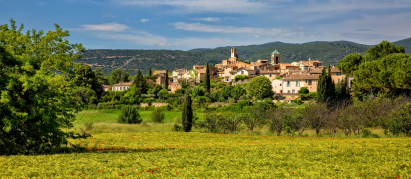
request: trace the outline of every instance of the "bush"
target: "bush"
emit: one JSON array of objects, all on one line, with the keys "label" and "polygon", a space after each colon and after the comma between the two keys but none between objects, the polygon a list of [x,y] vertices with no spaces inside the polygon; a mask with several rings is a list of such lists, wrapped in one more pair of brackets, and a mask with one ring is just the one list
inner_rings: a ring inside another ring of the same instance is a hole
[{"label": "bush", "polygon": [[300,97],[301,100],[307,100],[309,98],[308,94],[301,94]]},{"label": "bush", "polygon": [[140,124],[142,122],[142,118],[140,117],[139,113],[136,108],[130,105],[126,105],[121,109],[121,113],[118,119],[119,124],[120,123],[135,124]]},{"label": "bush", "polygon": [[177,124],[176,122],[173,127],[172,131],[177,131],[175,132],[181,131],[182,127],[182,126]]},{"label": "bush", "polygon": [[151,117],[152,121],[158,123],[163,123],[165,118],[165,115],[162,109],[161,108],[157,108],[152,112]]},{"label": "bush", "polygon": [[304,94],[309,94],[309,90],[305,87],[301,87],[298,93],[299,95]]},{"label": "bush", "polygon": [[295,99],[291,102],[296,104],[299,105],[303,104],[302,100],[298,98],[296,99]]},{"label": "bush", "polygon": [[309,92],[308,95],[310,98],[315,99],[317,97],[317,93],[315,92]]},{"label": "bush", "polygon": [[169,94],[167,89],[163,89],[159,91],[157,95],[158,95],[159,98],[164,100],[167,99],[167,95]]},{"label": "bush", "polygon": [[284,100],[286,98],[284,96],[280,95],[276,95],[274,98],[274,99],[279,100]]}]

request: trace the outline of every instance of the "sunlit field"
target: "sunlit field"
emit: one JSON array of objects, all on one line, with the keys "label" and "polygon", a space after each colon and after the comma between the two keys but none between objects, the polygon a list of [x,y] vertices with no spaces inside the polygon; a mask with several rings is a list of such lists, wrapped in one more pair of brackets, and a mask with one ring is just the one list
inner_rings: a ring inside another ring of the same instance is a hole
[{"label": "sunlit field", "polygon": [[193,177],[206,178],[392,178],[396,177],[411,178],[411,140],[407,138],[380,138],[376,139],[311,137],[284,137],[211,134],[207,133],[157,132],[142,132],[138,133],[111,133],[93,134],[93,137],[86,140],[70,142],[79,143],[88,148],[88,152],[80,153],[33,156],[0,156],[0,172],[3,178],[112,178],[118,177],[133,178],[189,178]]}]

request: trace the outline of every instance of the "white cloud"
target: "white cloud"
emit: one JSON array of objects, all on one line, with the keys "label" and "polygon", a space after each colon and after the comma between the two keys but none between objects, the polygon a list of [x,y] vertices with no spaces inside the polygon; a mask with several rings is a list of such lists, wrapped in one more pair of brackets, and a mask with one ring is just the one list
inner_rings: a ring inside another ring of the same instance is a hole
[{"label": "white cloud", "polygon": [[221,21],[221,18],[213,17],[208,17],[206,18],[191,18],[190,20],[204,21],[211,22],[216,22]]},{"label": "white cloud", "polygon": [[111,23],[107,23],[105,24],[89,24],[81,25],[82,28],[77,29],[73,29],[73,30],[77,30],[94,31],[99,31],[116,32],[122,32],[128,29],[129,29],[129,27],[123,24]]},{"label": "white cloud", "polygon": [[141,22],[144,23],[148,22],[150,20],[148,19],[140,19]]},{"label": "white cloud", "polygon": [[155,6],[164,5],[173,7],[179,9],[174,12],[185,13],[193,13],[214,12],[233,13],[252,14],[259,13],[263,11],[267,11],[270,10],[266,3],[262,2],[246,0],[111,0],[116,4],[127,6],[131,5],[142,6]]},{"label": "white cloud", "polygon": [[238,33],[247,34],[259,34],[269,36],[271,36],[278,35],[287,31],[280,29],[252,28],[254,27],[243,27],[227,26],[209,25],[198,23],[193,23],[177,22],[175,23],[169,23],[169,24],[174,26],[176,30],[177,29],[188,31],[200,32],[217,33],[229,33],[234,34]]}]

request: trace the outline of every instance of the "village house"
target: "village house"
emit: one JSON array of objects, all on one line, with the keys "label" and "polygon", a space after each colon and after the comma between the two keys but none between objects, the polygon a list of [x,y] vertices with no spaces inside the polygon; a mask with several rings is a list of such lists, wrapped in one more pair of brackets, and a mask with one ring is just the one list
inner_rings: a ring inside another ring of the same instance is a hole
[{"label": "village house", "polygon": [[112,85],[112,91],[124,91],[130,88],[130,87],[133,83],[134,80],[133,80],[129,82],[121,82],[117,84]]}]

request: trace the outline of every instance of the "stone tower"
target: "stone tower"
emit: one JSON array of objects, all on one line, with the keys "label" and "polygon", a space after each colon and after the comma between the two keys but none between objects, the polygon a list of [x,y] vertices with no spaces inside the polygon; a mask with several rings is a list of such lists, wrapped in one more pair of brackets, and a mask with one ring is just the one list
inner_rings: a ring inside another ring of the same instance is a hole
[{"label": "stone tower", "polygon": [[276,49],[273,53],[272,51],[271,58],[271,64],[280,64],[280,54]]},{"label": "stone tower", "polygon": [[230,62],[234,62],[237,61],[238,57],[238,54],[236,54],[236,50],[233,46],[231,49],[231,58],[227,60]]}]

